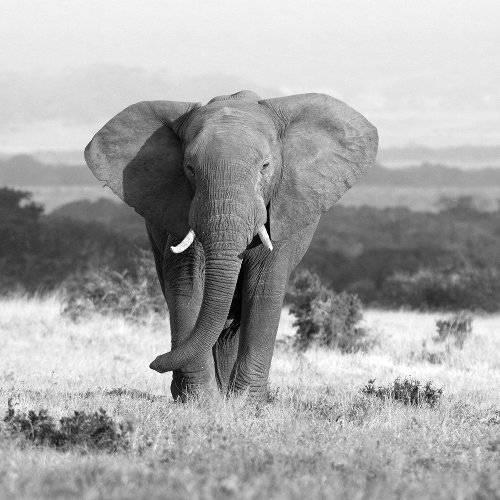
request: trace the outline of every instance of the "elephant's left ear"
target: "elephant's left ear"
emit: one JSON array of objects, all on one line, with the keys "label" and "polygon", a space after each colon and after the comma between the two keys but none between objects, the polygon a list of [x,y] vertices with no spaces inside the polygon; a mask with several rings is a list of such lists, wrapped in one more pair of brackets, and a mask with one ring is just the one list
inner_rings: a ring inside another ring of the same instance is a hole
[{"label": "elephant's left ear", "polygon": [[267,106],[273,114],[283,141],[283,173],[279,184],[271,201],[270,214],[271,239],[276,240],[283,239],[318,219],[321,213],[327,210],[374,165],[378,143],[377,129],[360,114],[342,102],[324,94],[305,94],[259,101],[262,105]]}]

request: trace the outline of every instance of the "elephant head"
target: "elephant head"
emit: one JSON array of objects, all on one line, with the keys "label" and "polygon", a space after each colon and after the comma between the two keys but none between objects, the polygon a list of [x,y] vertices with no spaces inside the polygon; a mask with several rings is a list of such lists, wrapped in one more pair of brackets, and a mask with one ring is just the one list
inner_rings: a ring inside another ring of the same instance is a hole
[{"label": "elephant head", "polygon": [[195,327],[187,340],[162,357],[161,366],[151,366],[159,371],[177,370],[199,354],[212,348],[226,321],[241,265],[241,254],[257,235],[270,252],[276,244],[318,220],[322,212],[328,210],[374,163],[378,141],[376,129],[361,115],[340,101],[323,94],[309,94],[262,100],[254,92],[245,91],[216,98],[206,104],[165,101],[140,102],[125,109],[108,122],[94,137],[85,150],[85,159],[93,173],[149,222],[182,242],[170,251],[181,252],[197,237],[205,252],[205,284],[202,304]]}]

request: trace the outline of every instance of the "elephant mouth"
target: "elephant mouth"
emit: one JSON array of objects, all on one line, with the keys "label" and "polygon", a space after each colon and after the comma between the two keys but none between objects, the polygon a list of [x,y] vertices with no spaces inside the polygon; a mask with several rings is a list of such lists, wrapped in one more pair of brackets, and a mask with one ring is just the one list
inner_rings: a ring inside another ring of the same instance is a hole
[{"label": "elephant mouth", "polygon": [[[194,230],[190,228],[188,232],[182,241],[178,245],[170,247],[171,251],[176,254],[184,252],[193,242],[196,236]],[[257,234],[261,242],[269,251],[273,251],[273,246],[265,225],[262,225],[258,230]]]}]

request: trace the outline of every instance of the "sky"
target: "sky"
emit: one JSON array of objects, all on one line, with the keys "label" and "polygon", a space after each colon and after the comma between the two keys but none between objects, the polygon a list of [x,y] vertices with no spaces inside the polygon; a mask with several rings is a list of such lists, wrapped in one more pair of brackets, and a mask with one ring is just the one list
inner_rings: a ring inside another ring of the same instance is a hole
[{"label": "sky", "polygon": [[496,0],[347,0],[265,0],[240,1],[236,0],[119,0],[3,0],[0,9],[0,152],[82,148],[101,125],[130,103],[146,99],[166,99],[206,101],[214,96],[247,88],[258,91],[263,97],[318,91],[340,98],[362,113],[378,127],[381,147],[399,147],[418,144],[436,147],[462,144],[500,145],[500,3]]}]

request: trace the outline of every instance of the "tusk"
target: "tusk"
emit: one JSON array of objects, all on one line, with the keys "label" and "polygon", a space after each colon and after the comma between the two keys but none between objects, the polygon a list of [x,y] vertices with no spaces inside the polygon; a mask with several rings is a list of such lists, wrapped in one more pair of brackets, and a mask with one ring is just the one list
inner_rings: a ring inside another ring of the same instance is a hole
[{"label": "tusk", "polygon": [[173,253],[178,254],[184,252],[193,242],[195,238],[195,234],[193,230],[191,228],[189,231],[181,243],[180,243],[176,246],[171,246],[170,248]]},{"label": "tusk", "polygon": [[258,233],[259,236],[263,244],[269,251],[273,251],[273,246],[271,242],[270,238],[264,225],[259,228]]}]

